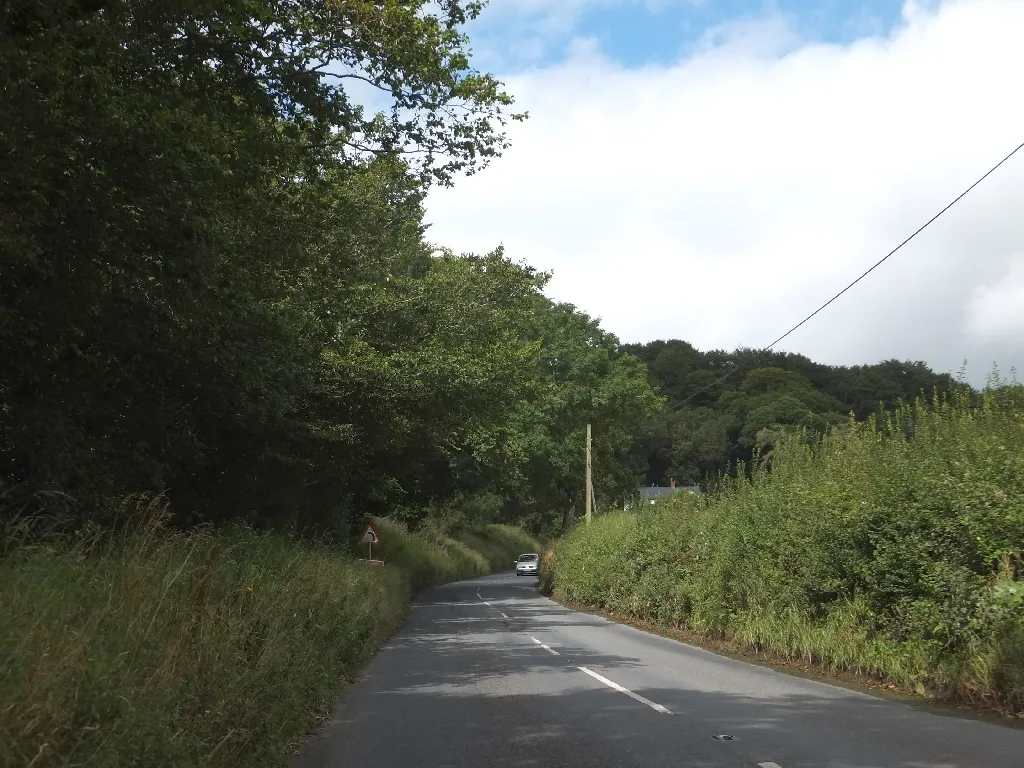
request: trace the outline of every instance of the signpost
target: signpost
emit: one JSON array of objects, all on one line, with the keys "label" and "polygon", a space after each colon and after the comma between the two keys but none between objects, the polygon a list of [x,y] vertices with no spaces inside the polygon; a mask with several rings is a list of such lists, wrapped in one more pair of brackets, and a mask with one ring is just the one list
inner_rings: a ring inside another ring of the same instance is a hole
[{"label": "signpost", "polygon": [[379,543],[380,539],[371,522],[366,528],[360,539],[360,543],[367,543],[369,546],[369,555],[367,560],[363,561],[371,565],[383,566],[384,562],[380,560],[374,560],[372,557],[372,547],[373,543]]}]

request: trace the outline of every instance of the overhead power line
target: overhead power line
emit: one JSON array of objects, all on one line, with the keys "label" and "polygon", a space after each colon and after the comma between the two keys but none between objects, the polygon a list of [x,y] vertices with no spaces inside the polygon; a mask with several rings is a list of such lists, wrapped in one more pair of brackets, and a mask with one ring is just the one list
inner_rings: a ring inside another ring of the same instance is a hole
[{"label": "overhead power line", "polygon": [[[798,329],[844,294],[923,231],[951,208],[983,181],[1011,158],[1019,151],[1024,148],[1024,143],[1021,143],[995,165],[897,246],[893,249],[827,301],[771,343],[758,351],[767,352]],[[737,364],[721,377],[693,393],[678,405],[684,405],[698,395],[713,387],[738,371],[742,366]]]}]

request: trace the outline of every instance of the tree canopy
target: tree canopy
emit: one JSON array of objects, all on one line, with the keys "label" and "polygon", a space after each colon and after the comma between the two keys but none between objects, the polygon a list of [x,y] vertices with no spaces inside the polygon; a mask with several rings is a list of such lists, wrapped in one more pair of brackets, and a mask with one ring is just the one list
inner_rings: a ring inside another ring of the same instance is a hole
[{"label": "tree canopy", "polygon": [[[591,318],[543,297],[546,276],[498,251],[481,255],[452,253],[426,240],[422,201],[430,187],[479,170],[506,147],[505,121],[520,118],[499,81],[472,68],[464,28],[483,4],[458,0],[13,0],[0,13],[0,150],[4,178],[0,190],[0,497],[5,513],[28,510],[109,523],[129,494],[166,492],[181,523],[241,518],[259,524],[342,529],[369,513],[393,514],[416,526],[434,509],[456,507],[538,527],[560,523],[563,505],[583,491],[583,428],[595,423],[597,471],[603,493],[631,489],[631,436],[658,407],[642,366]],[[373,113],[362,106],[368,89],[388,105]]]}]

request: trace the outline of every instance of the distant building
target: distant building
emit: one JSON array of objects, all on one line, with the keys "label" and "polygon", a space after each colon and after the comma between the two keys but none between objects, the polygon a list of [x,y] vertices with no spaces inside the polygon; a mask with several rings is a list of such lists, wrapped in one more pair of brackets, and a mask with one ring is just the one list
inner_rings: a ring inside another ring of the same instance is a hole
[{"label": "distant building", "polygon": [[[696,485],[690,486],[676,486],[675,482],[673,479],[668,487],[659,486],[642,486],[638,488],[638,495],[641,503],[647,502],[652,505],[656,500],[675,493],[682,492],[687,492],[695,494],[701,494],[700,487]],[[632,505],[628,500],[624,506],[625,511],[632,507]]]}]

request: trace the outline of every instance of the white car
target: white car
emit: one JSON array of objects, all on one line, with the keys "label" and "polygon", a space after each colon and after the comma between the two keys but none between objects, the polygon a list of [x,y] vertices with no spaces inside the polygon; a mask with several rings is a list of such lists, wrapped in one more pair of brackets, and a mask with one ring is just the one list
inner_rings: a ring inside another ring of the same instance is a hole
[{"label": "white car", "polygon": [[518,559],[515,563],[517,576],[528,575],[536,576],[538,572],[539,556],[537,553],[525,553],[520,555]]}]

